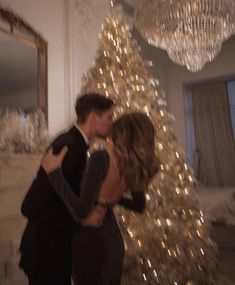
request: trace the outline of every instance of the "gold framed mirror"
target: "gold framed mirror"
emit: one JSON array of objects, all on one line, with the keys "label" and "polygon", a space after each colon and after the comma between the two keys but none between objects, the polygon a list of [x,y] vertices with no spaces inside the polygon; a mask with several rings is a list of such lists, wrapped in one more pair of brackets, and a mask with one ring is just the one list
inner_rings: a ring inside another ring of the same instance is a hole
[{"label": "gold framed mirror", "polygon": [[46,40],[25,21],[19,16],[10,10],[0,6],[0,108],[1,112],[5,112],[7,110],[19,110],[26,114],[34,114],[34,119],[39,127],[48,125],[48,87],[47,54],[48,44]]}]

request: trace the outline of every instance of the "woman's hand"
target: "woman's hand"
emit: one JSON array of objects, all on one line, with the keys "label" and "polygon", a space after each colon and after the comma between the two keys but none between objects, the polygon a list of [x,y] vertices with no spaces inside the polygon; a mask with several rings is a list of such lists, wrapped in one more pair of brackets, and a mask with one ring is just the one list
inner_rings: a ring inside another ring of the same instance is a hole
[{"label": "woman's hand", "polygon": [[63,160],[68,150],[68,147],[66,146],[64,146],[60,152],[56,155],[55,156],[52,152],[52,148],[45,154],[42,160],[41,165],[42,167],[45,171],[48,174],[61,167]]}]

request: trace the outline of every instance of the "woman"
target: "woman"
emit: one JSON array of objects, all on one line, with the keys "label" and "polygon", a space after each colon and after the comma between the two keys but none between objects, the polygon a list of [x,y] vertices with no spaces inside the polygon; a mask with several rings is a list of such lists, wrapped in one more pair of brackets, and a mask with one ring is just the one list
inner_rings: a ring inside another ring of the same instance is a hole
[{"label": "woman", "polygon": [[[72,243],[73,261],[73,276],[75,285],[116,285],[120,284],[124,255],[124,247],[122,237],[112,210],[112,206],[117,202],[125,207],[140,212],[144,210],[145,206],[145,190],[154,174],[158,171],[159,162],[155,154],[154,132],[154,128],[152,123],[148,116],[140,112],[135,112],[123,115],[114,122],[110,138],[108,141],[104,150],[95,151],[90,157],[87,169],[81,186],[79,198],[74,194],[69,185],[64,178],[61,169],[51,172],[62,163],[50,153],[45,156],[42,162],[42,166],[49,175],[49,179],[54,189],[58,194],[75,220],[79,223],[87,217],[91,211],[97,204],[106,208],[106,214],[101,227],[97,228],[83,227],[77,232],[74,235]],[[125,191],[130,191],[132,199],[122,198]],[[53,158],[55,162],[53,166]]]}]

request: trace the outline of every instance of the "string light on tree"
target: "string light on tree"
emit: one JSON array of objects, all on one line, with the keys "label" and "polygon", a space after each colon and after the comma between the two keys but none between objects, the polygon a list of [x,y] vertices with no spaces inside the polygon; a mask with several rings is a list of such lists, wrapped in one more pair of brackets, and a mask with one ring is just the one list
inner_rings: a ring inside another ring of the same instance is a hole
[{"label": "string light on tree", "polygon": [[113,15],[107,17],[102,27],[101,39],[94,66],[84,75],[82,92],[99,92],[114,100],[116,104],[115,118],[125,112],[136,111],[144,111],[152,120],[156,130],[156,151],[160,158],[161,162],[159,174],[154,177],[146,195],[147,201],[147,208],[143,215],[138,214],[119,208],[117,213],[125,241],[126,249],[127,264],[123,278],[123,285],[159,284],[164,285],[204,285],[213,284],[213,280],[215,265],[215,249],[203,220],[203,215],[199,210],[192,190],[195,182],[193,178],[193,174],[187,165],[184,154],[178,144],[172,128],[172,115],[167,113],[165,99],[158,91],[156,81],[148,72],[149,62],[142,59],[140,55],[140,49],[137,43],[133,40],[128,26]]}]

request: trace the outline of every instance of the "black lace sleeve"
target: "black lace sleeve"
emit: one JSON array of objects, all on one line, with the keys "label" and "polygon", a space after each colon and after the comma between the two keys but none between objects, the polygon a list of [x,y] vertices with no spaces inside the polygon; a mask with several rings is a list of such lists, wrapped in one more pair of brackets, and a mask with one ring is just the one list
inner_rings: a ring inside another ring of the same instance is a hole
[{"label": "black lace sleeve", "polygon": [[124,207],[137,212],[142,212],[145,210],[146,204],[145,194],[144,191],[140,191],[142,192],[131,192],[131,198],[127,198],[123,197],[118,201],[118,204]]},{"label": "black lace sleeve", "polygon": [[86,170],[82,181],[80,190],[79,197],[73,192],[70,186],[64,177],[62,170],[58,169],[48,175],[51,184],[58,195],[63,202],[73,218],[78,223],[89,215],[90,212],[93,208],[98,198],[99,193],[101,184],[105,177],[107,173],[109,164],[109,154],[105,151],[95,151],[91,156],[89,160],[88,165]]}]

